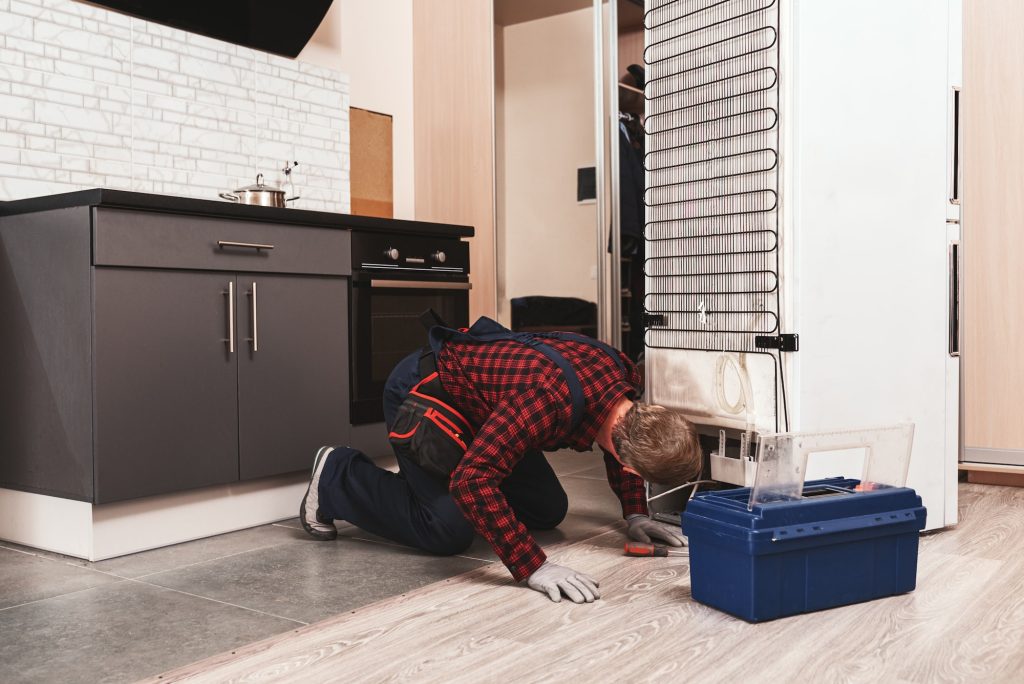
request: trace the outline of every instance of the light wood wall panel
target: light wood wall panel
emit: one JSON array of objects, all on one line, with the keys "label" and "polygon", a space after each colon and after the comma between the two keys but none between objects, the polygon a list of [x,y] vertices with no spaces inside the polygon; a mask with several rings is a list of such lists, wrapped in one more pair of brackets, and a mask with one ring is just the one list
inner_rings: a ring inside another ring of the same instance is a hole
[{"label": "light wood wall panel", "polygon": [[470,241],[471,279],[473,286],[470,296],[471,319],[481,315],[495,316],[495,295],[493,105],[494,80],[493,61],[494,18],[492,0],[413,0],[415,206],[417,219],[473,225],[477,235]]},{"label": "light wood wall panel", "polygon": [[964,81],[962,104],[964,290],[963,317],[964,447],[1024,450],[1024,350],[1024,189],[1024,41],[1024,4],[1018,0],[972,0],[964,3]]}]

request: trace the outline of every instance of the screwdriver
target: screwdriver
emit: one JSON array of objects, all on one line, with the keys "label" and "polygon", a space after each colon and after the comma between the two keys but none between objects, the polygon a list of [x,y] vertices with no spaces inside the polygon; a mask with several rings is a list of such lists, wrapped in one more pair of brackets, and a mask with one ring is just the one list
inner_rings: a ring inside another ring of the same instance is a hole
[{"label": "screwdriver", "polygon": [[656,546],[653,544],[648,543],[626,542],[624,546],[625,555],[639,557],[665,557],[671,555],[688,556],[688,550],[671,551],[664,547]]}]

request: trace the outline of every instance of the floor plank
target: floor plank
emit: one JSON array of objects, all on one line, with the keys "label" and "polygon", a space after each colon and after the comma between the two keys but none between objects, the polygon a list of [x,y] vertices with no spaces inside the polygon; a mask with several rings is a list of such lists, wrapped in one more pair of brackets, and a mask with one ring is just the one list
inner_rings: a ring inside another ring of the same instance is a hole
[{"label": "floor plank", "polygon": [[495,564],[167,673],[151,682],[277,681],[282,682],[442,681],[446,682],[513,681],[678,681],[694,678],[711,682],[841,681],[846,682],[1020,681],[1024,656],[1024,491],[962,484],[961,523],[957,528],[922,537],[917,590],[909,594],[751,626],[691,600],[687,558],[626,558],[621,555],[622,531],[606,532],[588,540],[550,548],[551,558],[601,579],[603,599],[591,605],[553,604],[542,595],[514,585],[503,567]]}]

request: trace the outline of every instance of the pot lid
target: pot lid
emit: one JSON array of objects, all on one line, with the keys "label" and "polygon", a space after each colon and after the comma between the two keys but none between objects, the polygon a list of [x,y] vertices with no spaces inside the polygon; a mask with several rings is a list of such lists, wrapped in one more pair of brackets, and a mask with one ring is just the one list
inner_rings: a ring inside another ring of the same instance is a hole
[{"label": "pot lid", "polygon": [[234,192],[276,192],[285,193],[283,189],[271,184],[265,183],[263,180],[263,173],[257,174],[256,183],[235,190]]}]

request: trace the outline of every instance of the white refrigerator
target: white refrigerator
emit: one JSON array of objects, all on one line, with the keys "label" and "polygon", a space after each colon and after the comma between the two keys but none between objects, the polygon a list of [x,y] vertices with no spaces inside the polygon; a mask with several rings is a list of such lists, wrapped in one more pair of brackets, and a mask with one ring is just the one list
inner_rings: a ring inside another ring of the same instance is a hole
[{"label": "white refrigerator", "polygon": [[[959,209],[954,198],[955,91],[960,81],[960,0],[675,0],[649,0],[646,9],[646,280],[648,400],[683,409],[712,438],[725,428],[729,437],[881,426],[910,421],[916,426],[907,484],[917,490],[928,510],[929,530],[956,523],[959,395],[957,245]],[[866,452],[853,449],[810,456],[807,479],[836,475],[859,477]]]}]

